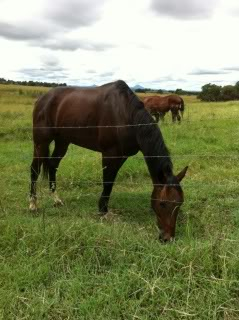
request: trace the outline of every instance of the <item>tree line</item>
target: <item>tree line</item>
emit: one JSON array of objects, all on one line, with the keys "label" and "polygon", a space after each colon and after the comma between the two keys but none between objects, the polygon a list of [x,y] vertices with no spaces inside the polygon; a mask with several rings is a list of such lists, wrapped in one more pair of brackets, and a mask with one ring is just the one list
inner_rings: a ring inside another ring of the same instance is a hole
[{"label": "tree line", "polygon": [[202,100],[203,101],[224,101],[235,100],[239,100],[239,81],[234,85],[219,86],[214,84],[209,83],[202,86],[202,91],[198,94],[198,98]]},{"label": "tree line", "polygon": [[38,81],[21,81],[7,80],[3,78],[0,78],[0,84],[4,84],[8,85],[10,84],[26,86],[36,86],[49,87],[66,86],[68,85],[65,83],[46,82]]},{"label": "tree line", "polygon": [[199,91],[189,91],[181,89],[171,90],[156,89],[146,88],[142,88],[144,89],[139,88],[134,90],[137,93],[142,93],[163,94],[169,94],[186,95],[198,95],[199,93]]},{"label": "tree line", "polygon": [[[202,101],[222,101],[235,100],[239,100],[239,80],[235,85],[231,85],[221,86],[214,84],[209,83],[202,86],[201,92],[195,91],[189,91],[181,89],[171,90],[156,89],[146,88],[135,89],[134,91],[138,93],[167,94],[190,95],[196,95]],[[46,82],[40,81],[21,81],[7,80],[3,78],[0,78],[0,84],[12,84],[26,86],[37,86],[48,87],[67,86],[67,83]]]},{"label": "tree line", "polygon": [[189,95],[195,95],[202,101],[220,101],[239,100],[239,80],[235,85],[231,85],[221,86],[214,84],[209,83],[202,86],[201,91],[189,91],[181,89],[172,90],[168,90],[156,89],[156,90],[148,88],[138,89],[134,91],[140,93],[164,94],[168,94]]}]

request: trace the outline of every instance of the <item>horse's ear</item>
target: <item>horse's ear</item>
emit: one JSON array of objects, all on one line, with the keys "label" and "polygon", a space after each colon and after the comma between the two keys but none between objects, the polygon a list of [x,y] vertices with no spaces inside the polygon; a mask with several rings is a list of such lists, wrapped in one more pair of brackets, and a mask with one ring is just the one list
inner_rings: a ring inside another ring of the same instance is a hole
[{"label": "horse's ear", "polygon": [[188,166],[186,166],[176,177],[179,182],[183,179],[186,174],[187,170],[188,170]]}]

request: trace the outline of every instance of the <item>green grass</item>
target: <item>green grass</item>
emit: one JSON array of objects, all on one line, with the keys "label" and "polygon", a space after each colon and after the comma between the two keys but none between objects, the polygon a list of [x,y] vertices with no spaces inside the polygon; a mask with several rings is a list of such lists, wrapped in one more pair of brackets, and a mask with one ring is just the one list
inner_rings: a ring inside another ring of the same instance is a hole
[{"label": "green grass", "polygon": [[110,202],[110,214],[103,219],[97,216],[97,203],[101,188],[101,154],[72,146],[61,164],[58,174],[58,192],[65,202],[64,208],[53,208],[46,182],[40,179],[38,187],[40,211],[38,215],[31,214],[28,210],[29,169],[32,155],[31,128],[31,115],[34,102],[33,92],[45,92],[47,89],[9,86],[0,86],[0,315],[0,319],[94,319],[98,320],[139,319],[145,320],[164,319],[222,319],[233,320],[239,318],[239,210],[238,202],[239,186],[239,169],[238,165],[239,151],[239,102],[213,103],[202,103],[194,97],[185,97],[186,105],[184,120],[180,125],[171,123],[169,114],[161,128],[167,145],[170,149],[176,173],[189,164],[189,171],[183,182],[185,201],[178,219],[175,244],[161,245],[157,239],[158,234],[154,215],[150,209],[151,181],[145,164],[140,153],[128,160],[119,173]]}]

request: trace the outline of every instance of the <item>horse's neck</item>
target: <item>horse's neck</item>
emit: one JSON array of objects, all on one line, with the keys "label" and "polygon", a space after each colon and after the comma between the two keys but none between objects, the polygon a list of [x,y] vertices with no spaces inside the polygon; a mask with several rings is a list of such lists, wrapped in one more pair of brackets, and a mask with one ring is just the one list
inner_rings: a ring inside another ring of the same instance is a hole
[{"label": "horse's neck", "polygon": [[145,159],[151,178],[152,182],[154,185],[158,184],[162,184],[166,183],[167,178],[172,176],[173,175],[172,170],[172,164],[170,159],[164,158],[151,158],[145,157]]},{"label": "horse's neck", "polygon": [[169,152],[164,142],[163,137],[156,123],[148,121],[143,124],[145,125],[137,127],[137,139],[139,147],[143,154],[149,170],[153,183],[158,183],[164,179],[164,177],[172,175],[172,164]]}]

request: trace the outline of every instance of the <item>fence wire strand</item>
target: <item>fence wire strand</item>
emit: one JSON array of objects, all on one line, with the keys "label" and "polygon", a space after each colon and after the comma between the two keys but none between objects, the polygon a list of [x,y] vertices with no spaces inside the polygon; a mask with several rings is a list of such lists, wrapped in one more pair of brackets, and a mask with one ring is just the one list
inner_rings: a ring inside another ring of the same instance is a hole
[{"label": "fence wire strand", "polygon": [[[154,121],[150,123],[129,124],[109,125],[100,125],[80,126],[43,126],[35,127],[35,129],[100,129],[104,128],[108,129],[117,128],[131,128],[149,126],[159,126],[160,122],[158,123]],[[229,118],[219,118],[214,117],[210,118],[204,118],[192,120],[190,119],[185,119],[180,122],[180,124],[194,122],[192,123],[206,121],[222,121],[227,120],[238,121],[239,119],[238,117]],[[16,128],[8,127],[4,126],[0,126],[0,129],[7,129],[5,128],[18,130],[19,129],[29,130],[33,130],[33,126],[20,126]],[[165,125],[170,125],[170,123],[166,123],[166,122],[162,124]],[[19,119],[15,119],[13,120],[17,120]]]}]

